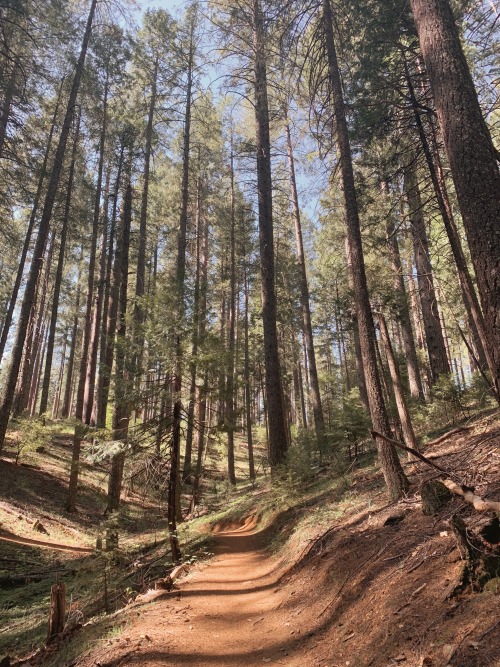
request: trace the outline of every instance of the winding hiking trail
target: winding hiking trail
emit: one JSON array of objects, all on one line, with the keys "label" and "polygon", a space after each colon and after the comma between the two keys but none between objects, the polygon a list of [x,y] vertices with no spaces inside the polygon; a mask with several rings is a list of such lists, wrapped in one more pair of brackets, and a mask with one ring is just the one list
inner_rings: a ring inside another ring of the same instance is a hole
[{"label": "winding hiking trail", "polygon": [[136,617],[117,640],[110,640],[107,647],[75,663],[80,667],[166,666],[176,667],[182,665],[201,667],[274,664],[292,664],[288,655],[289,643],[296,643],[301,630],[293,629],[284,618],[278,586],[283,570],[279,562],[265,553],[263,534],[255,530],[255,520],[250,516],[241,527],[226,529],[216,535],[215,557],[207,564],[200,566],[180,582],[178,590],[156,594],[151,603],[137,608]]}]

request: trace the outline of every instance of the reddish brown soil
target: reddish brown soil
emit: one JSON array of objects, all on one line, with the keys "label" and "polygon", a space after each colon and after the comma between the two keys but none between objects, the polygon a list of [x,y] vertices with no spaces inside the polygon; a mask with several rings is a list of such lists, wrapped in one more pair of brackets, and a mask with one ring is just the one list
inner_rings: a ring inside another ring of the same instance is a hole
[{"label": "reddish brown soil", "polygon": [[[372,507],[342,519],[300,556],[288,553],[280,560],[269,555],[265,547],[266,533],[255,529],[253,519],[239,527],[226,527],[216,535],[216,557],[207,564],[198,566],[180,583],[177,590],[146,595],[120,617],[128,622],[119,638],[107,640],[71,664],[80,667],[170,666],[219,667],[280,664],[292,667],[425,667],[500,667],[500,595],[493,591],[452,593],[459,580],[462,564],[449,524],[449,517],[457,511],[468,521],[475,519],[474,511],[457,498],[436,518],[422,515],[417,485],[430,471],[418,466],[412,475],[415,495],[396,505]],[[492,498],[499,497],[498,478],[499,430],[485,430],[472,437],[458,436],[427,452],[447,466],[473,477],[478,489]]]}]

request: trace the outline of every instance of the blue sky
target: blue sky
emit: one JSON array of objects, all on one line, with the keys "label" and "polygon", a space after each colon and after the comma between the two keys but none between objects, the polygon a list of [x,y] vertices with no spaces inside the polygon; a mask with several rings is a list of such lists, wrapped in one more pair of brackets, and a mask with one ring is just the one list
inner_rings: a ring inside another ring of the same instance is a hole
[{"label": "blue sky", "polygon": [[183,0],[138,0],[138,4],[140,8],[140,12],[150,8],[160,8],[168,10],[169,12],[173,12],[177,9],[183,4]]}]

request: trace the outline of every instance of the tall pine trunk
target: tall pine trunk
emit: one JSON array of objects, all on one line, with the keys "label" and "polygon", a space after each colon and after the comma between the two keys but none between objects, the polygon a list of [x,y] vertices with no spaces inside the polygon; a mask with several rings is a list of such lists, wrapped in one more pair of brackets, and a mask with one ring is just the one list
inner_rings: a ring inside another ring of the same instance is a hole
[{"label": "tall pine trunk", "polygon": [[[113,420],[113,439],[122,443],[127,443],[130,414],[130,380],[126,362],[126,325],[130,232],[132,212],[132,188],[129,174],[125,194],[123,224],[115,258],[116,268],[114,275],[115,284],[114,288],[118,293],[118,306],[115,349],[115,394]],[[125,456],[125,450],[123,449],[113,457],[108,485],[108,497],[107,508],[109,512],[115,510],[119,507],[122,484]]]},{"label": "tall pine trunk", "polygon": [[405,73],[416,124],[440,212],[455,262],[463,299],[469,321],[469,325],[473,338],[478,357],[483,369],[487,367],[494,377],[494,365],[486,330],[483,316],[461,243],[448,195],[446,183],[441,165],[435,130],[432,120],[430,118],[432,150],[427,139],[413,85],[407,64],[405,60]]},{"label": "tall pine trunk", "polygon": [[312,406],[319,451],[323,451],[324,444],[324,434],[325,428],[323,411],[320,392],[311,318],[309,290],[303,242],[301,220],[297,188],[293,150],[289,122],[287,118],[285,127],[286,133],[288,162],[289,166],[290,186],[295,232],[297,257],[300,275],[300,300],[301,304],[304,336],[309,364]]},{"label": "tall pine trunk", "polygon": [[[383,435],[390,437],[391,431],[382,393],[377,367],[374,326],[367,286],[361,236],[360,224],[350,144],[342,86],[334,39],[332,12],[330,0],[322,0],[322,16],[326,50],[328,59],[329,78],[333,94],[333,103],[336,122],[343,190],[345,201],[348,243],[350,255],[361,349],[368,399],[373,427]],[[377,444],[379,459],[391,500],[398,500],[408,488],[408,482],[394,447],[378,440]]]},{"label": "tall pine trunk", "polygon": [[[79,384],[76,413],[77,419],[82,419],[85,424],[90,424],[91,420],[94,396],[100,328],[103,298],[103,273],[105,265],[104,256],[106,249],[104,243],[101,251],[100,274],[95,295],[95,272],[99,231],[99,222],[101,214],[101,200],[107,128],[108,76],[107,76],[104,89],[102,122],[99,146],[99,157],[92,232],[91,253],[89,263],[89,276],[86,315],[84,330],[84,336],[83,347],[85,358],[82,362],[81,369],[83,385],[83,397],[80,396],[81,389]],[[79,400],[83,400],[81,418],[79,414]]]},{"label": "tall pine trunk", "polygon": [[37,216],[44,183],[47,173],[47,169],[57,117],[58,116],[64,79],[60,86],[48,137],[35,195],[21,254],[18,265],[15,281],[2,328],[2,332],[0,338],[0,362],[2,361],[12,321],[23,276],[26,261]]},{"label": "tall pine trunk", "polygon": [[410,0],[424,60],[436,106],[439,121],[475,270],[482,304],[487,336],[492,357],[493,382],[499,395],[500,388],[500,176],[495,148],[483,117],[472,78],[461,44],[449,0]]},{"label": "tall pine trunk", "polygon": [[264,23],[260,0],[253,0],[253,32],[254,100],[256,127],[256,149],[259,225],[262,307],[264,338],[265,379],[266,391],[269,461],[272,469],[284,462],[288,446],[288,428],[285,412],[278,344],[273,221],[272,200],[271,151],[269,123],[269,111],[267,89],[267,73]]},{"label": "tall pine trunk", "polygon": [[230,234],[229,243],[230,247],[229,272],[230,281],[229,288],[228,313],[228,357],[226,387],[226,411],[228,458],[228,477],[230,484],[236,485],[234,441],[235,421],[234,374],[236,337],[235,332],[236,308],[236,270],[235,247],[235,194],[234,171],[233,140],[231,135],[230,178]]},{"label": "tall pine trunk", "polygon": [[411,396],[423,402],[424,400],[424,395],[415,343],[410,317],[410,313],[403,272],[397,232],[394,220],[390,214],[386,226],[388,248],[390,255],[394,290],[397,300],[396,308],[397,320],[401,324],[402,336],[402,340],[406,359],[410,392]]},{"label": "tall pine trunk", "polygon": [[67,142],[75,110],[77,97],[83,72],[86,55],[91,34],[93,21],[97,0],[91,0],[90,8],[79,57],[76,67],[66,111],[48,185],[30,270],[19,315],[17,332],[12,352],[12,357],[4,388],[4,392],[0,406],[0,452],[3,445],[6,433],[21,361],[27,328],[33,304],[37,283],[43,264],[43,252],[49,232],[52,213],[64,160]]},{"label": "tall pine trunk", "polygon": [[448,375],[451,371],[448,361],[445,343],[442,332],[438,309],[437,297],[434,285],[433,270],[430,258],[428,240],[423,213],[423,206],[414,163],[405,167],[405,189],[408,202],[417,277],[427,350],[429,357],[431,378],[433,384],[437,381],[440,375]]},{"label": "tall pine trunk", "polygon": [[75,134],[70,166],[66,198],[63,216],[62,227],[60,234],[60,243],[58,261],[54,282],[54,292],[52,301],[51,314],[45,362],[44,376],[39,409],[40,416],[45,413],[47,409],[49,393],[53,354],[54,349],[58,314],[59,302],[65,256],[67,236],[74,180],[76,159],[79,139],[80,121],[80,114],[76,124]]}]

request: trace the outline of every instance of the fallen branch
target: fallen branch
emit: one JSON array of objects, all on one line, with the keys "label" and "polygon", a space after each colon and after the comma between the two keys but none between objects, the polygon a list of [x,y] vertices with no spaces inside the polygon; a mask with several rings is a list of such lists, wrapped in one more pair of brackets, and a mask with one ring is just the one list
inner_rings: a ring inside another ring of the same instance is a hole
[{"label": "fallen branch", "polygon": [[443,468],[426,457],[415,449],[407,446],[395,440],[376,431],[372,430],[371,433],[372,437],[376,440],[377,437],[388,443],[393,445],[411,454],[433,468],[451,477],[456,477],[452,472]]},{"label": "fallen branch", "polygon": [[496,512],[500,512],[500,502],[492,501],[488,501],[475,494],[471,488],[457,484],[448,478],[441,481],[453,494],[463,497],[464,501],[472,505],[478,512],[486,512],[491,511]]},{"label": "fallen branch", "polygon": [[440,444],[447,439],[452,436],[460,433],[469,431],[475,428],[475,424],[471,426],[464,426],[458,427],[448,432],[436,439],[426,443],[425,447],[432,447],[436,446]]},{"label": "fallen branch", "polygon": [[155,589],[166,590],[171,590],[175,581],[183,574],[189,570],[189,564],[185,563],[175,567],[168,576],[155,582]]}]

